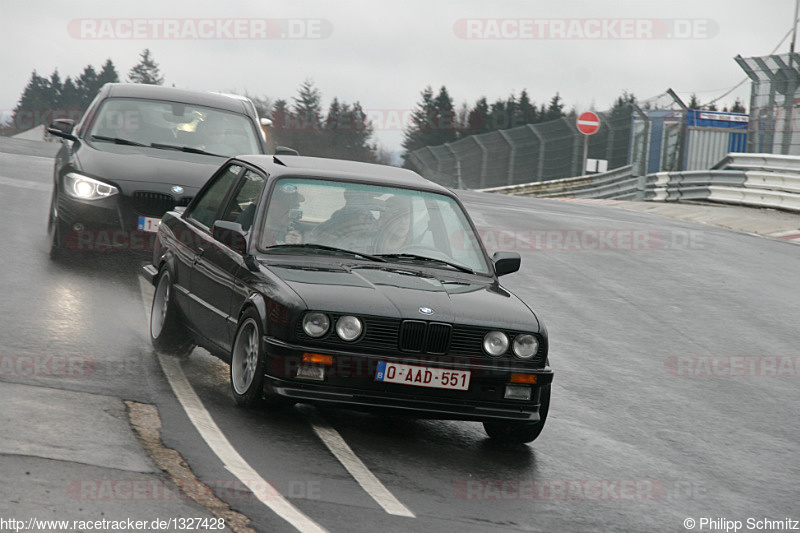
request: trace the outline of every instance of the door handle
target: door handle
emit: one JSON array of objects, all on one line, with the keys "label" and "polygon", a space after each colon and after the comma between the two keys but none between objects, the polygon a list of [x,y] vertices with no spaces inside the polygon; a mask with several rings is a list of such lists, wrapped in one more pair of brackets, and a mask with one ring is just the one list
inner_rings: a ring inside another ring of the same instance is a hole
[{"label": "door handle", "polygon": [[201,246],[195,254],[194,254],[192,262],[193,266],[196,265],[200,258],[205,252],[207,248],[202,248]]}]

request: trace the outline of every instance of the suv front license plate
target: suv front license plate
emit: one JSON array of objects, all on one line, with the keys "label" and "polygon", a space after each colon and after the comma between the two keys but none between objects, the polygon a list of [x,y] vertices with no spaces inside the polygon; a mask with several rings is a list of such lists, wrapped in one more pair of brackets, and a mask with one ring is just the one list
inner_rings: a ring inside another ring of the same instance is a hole
[{"label": "suv front license plate", "polygon": [[408,385],[422,387],[456,390],[468,390],[471,375],[470,371],[462,371],[385,362],[379,362],[375,377],[375,381]]}]

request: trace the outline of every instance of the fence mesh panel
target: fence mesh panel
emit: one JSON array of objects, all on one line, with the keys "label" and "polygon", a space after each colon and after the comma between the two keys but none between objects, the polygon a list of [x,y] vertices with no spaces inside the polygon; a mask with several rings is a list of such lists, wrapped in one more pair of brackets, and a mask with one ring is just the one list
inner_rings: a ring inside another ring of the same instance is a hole
[{"label": "fence mesh panel", "polygon": [[630,164],[631,138],[633,133],[632,106],[623,106],[604,113],[598,113],[601,119],[601,126],[597,133],[585,139],[575,126],[576,117],[572,116],[545,123],[532,124],[466,137],[444,145],[421,148],[410,153],[408,159],[411,166],[424,177],[448,187],[459,188],[485,188],[577,176],[583,173],[583,145],[588,140],[588,158],[607,160],[609,170]]},{"label": "fence mesh panel", "polygon": [[747,152],[766,153],[788,155],[800,155],[800,78],[800,53],[744,58],[737,56],[736,60],[752,81]]}]

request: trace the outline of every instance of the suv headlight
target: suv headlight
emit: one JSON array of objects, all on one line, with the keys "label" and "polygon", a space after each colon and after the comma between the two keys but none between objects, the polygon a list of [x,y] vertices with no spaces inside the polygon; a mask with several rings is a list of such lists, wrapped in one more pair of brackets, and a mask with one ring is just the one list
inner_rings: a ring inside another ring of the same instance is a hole
[{"label": "suv headlight", "polygon": [[64,176],[64,188],[66,193],[75,198],[86,200],[96,200],[106,198],[114,195],[119,192],[117,188],[106,183],[75,173],[69,173]]}]

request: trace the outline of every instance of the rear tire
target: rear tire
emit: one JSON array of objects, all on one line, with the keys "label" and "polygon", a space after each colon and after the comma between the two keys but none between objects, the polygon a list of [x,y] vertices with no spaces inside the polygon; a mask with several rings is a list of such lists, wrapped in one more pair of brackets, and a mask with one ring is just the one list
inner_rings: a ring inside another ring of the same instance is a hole
[{"label": "rear tire", "polygon": [[504,441],[513,444],[524,444],[534,441],[542,432],[547,416],[549,410],[550,396],[550,386],[549,384],[541,388],[541,400],[539,412],[540,416],[540,420],[536,422],[483,422],[484,428],[490,438]]},{"label": "rear tire", "polygon": [[165,265],[159,274],[151,310],[150,325],[150,335],[152,344],[157,350],[171,355],[188,356],[195,347],[187,330],[180,320],[180,315],[173,298],[173,285],[169,271]]}]

